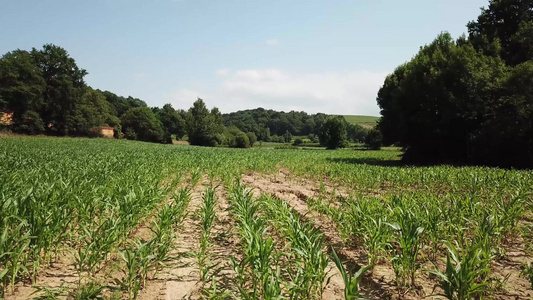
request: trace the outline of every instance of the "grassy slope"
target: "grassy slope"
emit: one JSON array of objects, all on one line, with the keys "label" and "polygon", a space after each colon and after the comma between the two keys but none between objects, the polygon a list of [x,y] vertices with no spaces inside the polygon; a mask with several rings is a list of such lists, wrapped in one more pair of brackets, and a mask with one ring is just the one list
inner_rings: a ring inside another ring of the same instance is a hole
[{"label": "grassy slope", "polygon": [[345,120],[349,123],[354,124],[358,124],[364,127],[370,128],[375,126],[379,118],[379,117],[370,116],[354,115],[344,115]]}]

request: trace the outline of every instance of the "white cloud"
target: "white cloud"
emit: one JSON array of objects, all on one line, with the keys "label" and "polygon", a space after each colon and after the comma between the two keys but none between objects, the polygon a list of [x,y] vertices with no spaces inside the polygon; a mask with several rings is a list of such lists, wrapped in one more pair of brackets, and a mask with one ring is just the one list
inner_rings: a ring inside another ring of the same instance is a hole
[{"label": "white cloud", "polygon": [[375,98],[380,87],[383,83],[386,73],[373,73],[365,71],[338,73],[323,73],[293,74],[277,69],[262,69],[260,70],[244,70],[238,71],[227,77],[221,83],[220,90],[225,97],[246,99],[261,103],[266,108],[274,107],[287,110],[288,108],[310,112],[322,112],[336,114],[363,114],[378,115],[379,111]]},{"label": "white cloud", "polygon": [[278,39],[268,39],[267,41],[266,39],[266,44],[269,46],[278,46],[280,43]]},{"label": "white cloud", "polygon": [[363,71],[341,72],[293,73],[278,69],[255,69],[232,71],[225,69],[216,71],[219,81],[217,86],[212,90],[207,91],[203,90],[179,89],[169,96],[174,107],[188,109],[198,97],[204,99],[208,107],[217,106],[224,112],[229,112],[260,107],[271,109],[287,111],[293,110],[311,113],[321,112],[331,114],[379,115],[379,109],[376,103],[376,95],[387,74]]}]

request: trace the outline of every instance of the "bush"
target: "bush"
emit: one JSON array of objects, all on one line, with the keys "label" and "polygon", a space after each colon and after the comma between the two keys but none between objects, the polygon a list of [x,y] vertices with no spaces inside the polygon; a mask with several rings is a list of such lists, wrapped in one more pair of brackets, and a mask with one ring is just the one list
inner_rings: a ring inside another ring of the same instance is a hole
[{"label": "bush", "polygon": [[314,143],[318,143],[319,141],[318,136],[316,134],[312,133],[311,132],[308,136],[308,138],[310,141],[310,142]]},{"label": "bush", "polygon": [[303,142],[304,141],[300,138],[296,138],[294,141],[293,145],[296,146],[301,145]]},{"label": "bush", "polygon": [[240,132],[236,135],[235,140],[235,144],[237,148],[249,148],[250,146],[250,142],[248,137],[244,132]]},{"label": "bush", "polygon": [[245,133],[241,131],[236,127],[233,126],[226,129],[224,133],[224,139],[223,143],[233,148],[249,148],[250,146],[250,142],[248,137]]}]

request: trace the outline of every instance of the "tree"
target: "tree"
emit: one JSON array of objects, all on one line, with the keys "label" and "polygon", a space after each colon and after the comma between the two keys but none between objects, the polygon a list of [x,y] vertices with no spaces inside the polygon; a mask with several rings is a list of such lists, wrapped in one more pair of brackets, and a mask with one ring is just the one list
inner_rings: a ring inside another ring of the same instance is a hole
[{"label": "tree", "polygon": [[489,164],[496,164],[507,167],[513,166],[518,167],[533,167],[533,122],[533,61],[529,61],[513,68],[509,75],[503,83],[500,91],[501,95],[497,104],[491,112],[490,117],[480,126],[480,130],[472,138],[472,152],[476,163]]},{"label": "tree", "polygon": [[514,66],[527,61],[533,59],[533,0],[490,0],[488,8],[483,9],[477,20],[468,24],[469,38],[476,48],[482,50],[486,55],[495,56],[499,56],[509,65]]},{"label": "tree", "polygon": [[343,148],[347,143],[345,123],[338,117],[332,116],[326,119],[322,126],[319,136],[320,144],[328,149],[332,149]]},{"label": "tree", "polygon": [[382,141],[382,136],[381,132],[377,129],[374,128],[370,130],[366,136],[364,141],[365,145],[368,149],[375,150],[379,150],[381,149]]},{"label": "tree", "polygon": [[70,130],[70,135],[77,135],[81,136],[94,135],[94,128],[110,124],[114,126],[119,124],[119,120],[110,114],[110,105],[102,94],[98,91],[88,88],[86,93],[83,96],[81,100],[66,117],[66,125]]},{"label": "tree", "polygon": [[179,113],[179,112],[174,109],[171,104],[165,104],[162,109],[159,110],[156,115],[161,122],[164,130],[169,134],[174,134],[178,140],[182,138],[186,134],[185,127],[185,121]]},{"label": "tree", "polygon": [[159,121],[153,113],[150,108],[144,107],[139,108],[133,108],[127,111],[122,117],[121,121],[122,125],[122,129],[127,138],[141,140],[139,141],[156,142],[161,143],[165,142],[165,133]]},{"label": "tree", "polygon": [[190,145],[209,146],[216,146],[220,140],[217,136],[223,134],[224,126],[222,122],[222,116],[217,108],[213,108],[210,113],[202,99],[198,98],[193,104],[188,113],[186,122],[187,126],[187,133]]},{"label": "tree", "polygon": [[69,128],[67,121],[68,116],[72,114],[76,106],[80,103],[86,87],[83,78],[88,74],[85,69],[80,69],[76,64],[75,60],[71,58],[66,50],[60,47],[50,44],[45,44],[41,50],[33,48],[31,54],[37,65],[40,69],[43,77],[46,83],[46,88],[44,92],[44,106],[41,112],[41,117],[49,130],[53,133],[64,135],[74,128]]},{"label": "tree", "polygon": [[38,112],[42,109],[44,102],[43,95],[46,85],[40,70],[35,63],[29,52],[21,50],[16,50],[6,53],[0,60],[0,112],[6,112],[13,113],[13,129],[18,132],[33,134],[39,133],[45,129],[41,118]]},{"label": "tree", "polygon": [[357,143],[358,142],[360,143],[365,142],[367,136],[369,132],[370,131],[366,128],[358,124],[354,124],[348,123],[346,125],[346,129],[348,138]]},{"label": "tree", "polygon": [[418,54],[409,62],[397,68],[394,73],[387,77],[383,86],[379,91],[377,100],[381,110],[382,117],[378,126],[383,135],[385,144],[398,143],[407,149],[403,159],[409,162],[448,162],[467,161],[471,155],[472,137],[479,129],[480,124],[484,122],[497,101],[497,90],[506,73],[506,67],[500,59],[487,56],[479,52],[467,41],[463,38],[455,42],[447,32],[440,35],[430,44],[422,48]]}]

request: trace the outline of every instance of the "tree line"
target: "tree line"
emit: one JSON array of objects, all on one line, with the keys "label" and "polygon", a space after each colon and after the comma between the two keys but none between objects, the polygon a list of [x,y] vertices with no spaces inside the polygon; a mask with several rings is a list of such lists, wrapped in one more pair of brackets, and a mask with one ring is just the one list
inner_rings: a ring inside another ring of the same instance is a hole
[{"label": "tree line", "polygon": [[119,96],[111,92],[91,88],[84,81],[87,71],[78,67],[75,61],[66,50],[56,45],[46,44],[42,49],[16,50],[4,54],[0,60],[0,113],[11,114],[10,131],[26,134],[44,134],[58,136],[80,136],[97,137],[102,135],[101,127],[113,127],[115,138],[124,137],[128,139],[162,143],[172,143],[172,138],[181,139],[186,136],[190,144],[208,146],[251,147],[257,141],[268,141],[290,143],[295,135],[306,136],[313,142],[317,142],[329,148],[337,148],[346,146],[349,139],[355,142],[364,142],[369,131],[361,126],[349,124],[341,117],[332,117],[321,113],[312,115],[302,112],[280,112],[261,108],[236,112],[223,115],[216,107],[209,110],[202,99],[197,99],[189,110],[174,109],[171,104],[166,104],[162,107],[149,107],[142,99]]},{"label": "tree line", "polygon": [[398,67],[386,79],[378,94],[377,101],[381,109],[382,117],[378,125],[386,144],[398,144],[405,148],[404,161],[411,163],[469,163],[512,167],[533,167],[533,0],[491,0],[487,8],[483,8],[477,20],[468,24],[468,35],[464,35],[455,40],[447,33],[442,33],[431,43],[425,46],[408,62]]}]

